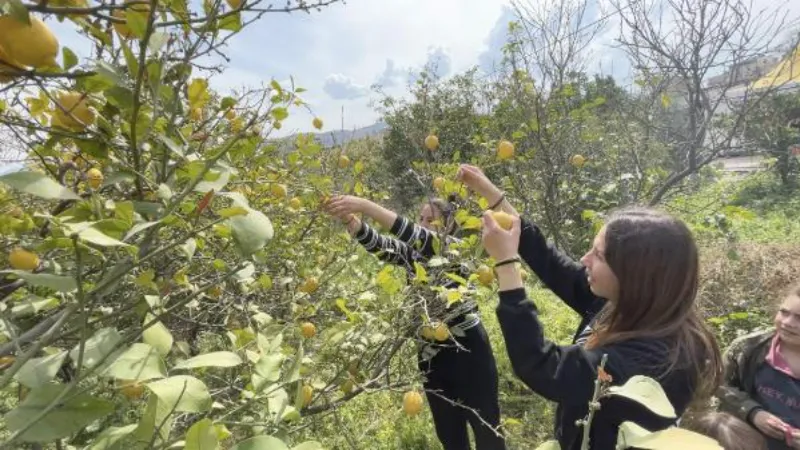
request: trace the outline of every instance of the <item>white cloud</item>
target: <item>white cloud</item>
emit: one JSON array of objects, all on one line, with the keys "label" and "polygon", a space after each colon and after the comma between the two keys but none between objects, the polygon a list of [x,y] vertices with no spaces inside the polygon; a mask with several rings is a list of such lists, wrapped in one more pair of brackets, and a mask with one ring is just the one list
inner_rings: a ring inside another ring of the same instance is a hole
[{"label": "white cloud", "polygon": [[334,99],[339,100],[349,99],[350,100],[360,98],[369,94],[369,88],[356,83],[353,79],[342,74],[335,73],[337,74],[331,74],[326,78],[324,86],[324,92]]},{"label": "white cloud", "polygon": [[431,70],[433,74],[440,78],[450,75],[452,68],[452,59],[448,50],[441,47],[436,47],[429,50],[428,54],[428,58],[425,65]]},{"label": "white cloud", "polygon": [[386,59],[386,67],[376,81],[376,84],[383,88],[391,88],[397,86],[399,82],[407,72],[395,67],[395,62],[391,59]]}]

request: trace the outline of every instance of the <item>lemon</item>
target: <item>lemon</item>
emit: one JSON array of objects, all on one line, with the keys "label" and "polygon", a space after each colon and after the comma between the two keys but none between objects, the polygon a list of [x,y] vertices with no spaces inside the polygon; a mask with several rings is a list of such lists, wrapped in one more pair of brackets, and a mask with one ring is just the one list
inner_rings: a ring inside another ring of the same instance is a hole
[{"label": "lemon", "polygon": [[302,388],[302,406],[306,406],[310,404],[313,398],[313,391],[314,393],[313,387],[307,384],[305,384]]},{"label": "lemon", "polygon": [[143,384],[140,383],[133,380],[123,380],[122,385],[120,390],[123,395],[130,400],[134,400],[140,398],[144,393],[145,388]]},{"label": "lemon", "polygon": [[513,227],[513,216],[505,212],[501,211],[491,212],[494,219],[502,229],[509,230]]},{"label": "lemon", "polygon": [[8,57],[20,65],[38,68],[55,66],[59,48],[59,44],[57,39],[50,29],[42,20],[35,16],[30,16],[30,25],[20,22],[10,16],[0,16],[0,45],[4,50]]},{"label": "lemon", "polygon": [[16,75],[12,75],[8,74],[9,71],[15,69],[20,69],[20,64],[12,59],[3,49],[0,45],[0,84],[9,82],[18,77]]},{"label": "lemon", "polygon": [[76,92],[63,92],[58,95],[56,107],[51,119],[51,126],[68,129],[74,131],[82,131],[89,125],[94,124],[96,117],[94,111],[90,109],[86,98],[83,94]]},{"label": "lemon", "polygon": [[338,159],[338,166],[340,169],[344,169],[348,167],[350,165],[350,161],[348,157],[345,155],[340,155]]},{"label": "lemon", "polygon": [[449,338],[450,334],[449,329],[445,323],[441,322],[434,327],[433,332],[433,336],[435,340],[441,342],[445,341]]},{"label": "lemon", "polygon": [[11,267],[16,270],[32,271],[38,267],[40,262],[38,256],[34,253],[28,251],[18,247],[9,252],[8,260]]},{"label": "lemon", "polygon": [[242,4],[243,0],[226,0],[227,4],[233,9],[239,9]]},{"label": "lemon", "polygon": [[490,286],[494,280],[494,273],[489,267],[485,265],[481,265],[477,270],[477,276],[478,280],[482,285],[486,286]]},{"label": "lemon", "polygon": [[98,189],[102,184],[104,177],[102,173],[99,169],[95,168],[90,168],[86,173],[87,180],[89,185],[94,189]]},{"label": "lemon", "polygon": [[570,162],[574,167],[578,168],[582,168],[586,161],[585,157],[579,154],[577,154],[570,157]]},{"label": "lemon", "polygon": [[294,197],[289,201],[289,205],[291,208],[296,210],[301,208],[302,206],[302,202],[298,197]]},{"label": "lemon", "polygon": [[116,9],[112,14],[113,17],[125,21],[120,23],[116,22],[113,23],[114,30],[124,39],[129,39],[134,37],[134,33],[127,24],[128,14],[138,14],[143,20],[147,20],[151,10],[149,3],[134,3],[130,0],[125,2],[126,8],[123,10]]},{"label": "lemon", "polygon": [[319,285],[319,280],[315,277],[309,277],[298,287],[299,291],[305,293],[309,294],[314,292],[318,289]]},{"label": "lemon", "polygon": [[405,413],[409,416],[414,416],[420,413],[422,409],[423,404],[423,400],[422,396],[419,392],[415,391],[409,391],[404,394],[403,399],[403,409]]},{"label": "lemon", "polygon": [[287,193],[287,189],[285,185],[281,184],[273,184],[270,188],[272,194],[278,198],[282,198],[286,197]]},{"label": "lemon", "polygon": [[300,329],[301,333],[303,337],[309,339],[315,336],[316,334],[316,328],[314,324],[310,322],[305,322],[301,324]]},{"label": "lemon", "polygon": [[320,130],[323,128],[323,120],[317,117],[313,119],[312,124],[315,129]]},{"label": "lemon", "polygon": [[433,181],[433,187],[438,191],[442,190],[444,186],[446,180],[442,177],[435,177]]},{"label": "lemon", "polygon": [[439,145],[439,140],[437,136],[432,134],[426,137],[424,142],[427,149],[432,151],[437,149]]},{"label": "lemon", "polygon": [[505,140],[501,140],[498,145],[497,150],[497,157],[501,160],[511,159],[514,155],[515,149],[514,144],[509,141]]}]

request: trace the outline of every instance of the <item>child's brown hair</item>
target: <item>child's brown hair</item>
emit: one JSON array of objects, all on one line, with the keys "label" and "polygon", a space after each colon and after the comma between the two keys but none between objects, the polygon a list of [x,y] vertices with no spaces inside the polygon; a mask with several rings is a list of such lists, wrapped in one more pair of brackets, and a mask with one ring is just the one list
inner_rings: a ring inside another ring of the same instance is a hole
[{"label": "child's brown hair", "polygon": [[720,445],[726,450],[767,450],[767,446],[766,441],[760,432],[745,422],[729,414],[720,412],[712,412],[703,415],[693,420],[690,426],[692,430],[717,440]]}]

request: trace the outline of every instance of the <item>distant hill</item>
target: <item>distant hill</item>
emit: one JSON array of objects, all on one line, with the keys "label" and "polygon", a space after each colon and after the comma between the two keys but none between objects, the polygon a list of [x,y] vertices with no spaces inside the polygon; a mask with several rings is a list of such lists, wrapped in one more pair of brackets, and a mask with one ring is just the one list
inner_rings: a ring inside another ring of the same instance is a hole
[{"label": "distant hill", "polygon": [[[377,122],[375,124],[353,130],[342,130],[319,133],[313,133],[316,139],[320,142],[323,147],[331,147],[367,137],[380,136],[387,132],[389,128],[385,122]],[[293,141],[296,135],[292,135],[285,138],[280,139],[285,140]]]}]

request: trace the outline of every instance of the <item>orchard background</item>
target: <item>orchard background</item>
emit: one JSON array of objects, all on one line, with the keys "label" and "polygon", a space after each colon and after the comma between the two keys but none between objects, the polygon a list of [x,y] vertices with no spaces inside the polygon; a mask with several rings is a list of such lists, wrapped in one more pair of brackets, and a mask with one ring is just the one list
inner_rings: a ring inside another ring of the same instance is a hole
[{"label": "orchard background", "polygon": [[[303,98],[303,80],[280,83],[266,75],[262,85],[235,92],[214,92],[208,81],[225,73],[202,66],[204,56],[225,52],[226,44],[266,14],[322,13],[338,0],[289,1],[274,5],[258,0],[88,2],[84,0],[0,1],[0,147],[23,154],[25,167],[0,177],[0,299],[0,362],[1,448],[114,449],[144,448],[335,449],[438,449],[429,413],[409,414],[405,393],[422,389],[416,365],[413,305],[419,295],[439,295],[457,303],[467,291],[431,292],[423,273],[410,284],[401,269],[383,265],[354,244],[341,226],[323,214],[319,204],[335,192],[366,196],[415,218],[420,200],[456,193],[464,244],[441,254],[435,266],[457,258],[475,270],[471,276],[498,361],[503,422],[511,448],[533,448],[551,435],[552,405],[530,393],[513,375],[495,319],[496,285],[478,269],[492,264],[480,250],[478,218],[487,205],[453,179],[459,163],[479,164],[506,191],[513,204],[541,226],[558,246],[580,257],[610,208],[633,203],[657,205],[687,220],[701,242],[703,263],[702,307],[724,346],[734,337],[769,322],[773,303],[800,272],[800,205],[797,155],[790,149],[800,138],[792,125],[800,99],[789,75],[763,86],[739,83],[734,76],[709,88],[711,68],[733,67],[780,44],[796,57],[797,36],[787,40],[776,32],[797,23],[797,17],[771,13],[740,1],[667,2],[656,15],[649,0],[611,0],[610,7],[621,20],[618,44],[635,66],[635,86],[623,89],[612,77],[592,74],[582,66],[585,47],[605,24],[580,21],[589,3],[579,1],[515,2],[502,66],[489,77],[472,70],[441,80],[430,66],[417,75],[403,98],[384,95],[377,107],[389,129],[381,135],[323,146],[314,132],[274,138],[288,116],[314,112]],[[531,276],[526,281],[552,337],[567,343],[578,319]],[[757,148],[763,168],[742,177],[721,170],[720,156],[740,148]],[[53,20],[69,24],[94,48],[90,57],[78,57],[48,29]],[[315,129],[336,117],[314,117]],[[671,21],[671,30],[657,26],[663,17]]]}]

